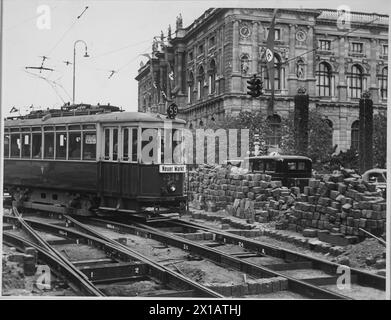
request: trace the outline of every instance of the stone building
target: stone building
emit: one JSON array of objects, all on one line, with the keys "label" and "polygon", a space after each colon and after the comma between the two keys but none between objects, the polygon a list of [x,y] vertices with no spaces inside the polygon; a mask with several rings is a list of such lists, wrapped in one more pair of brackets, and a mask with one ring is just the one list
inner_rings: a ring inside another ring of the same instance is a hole
[{"label": "stone building", "polygon": [[[136,78],[138,82],[138,111],[165,113],[167,101],[173,101],[179,106],[180,116],[188,121],[188,126],[193,128],[202,126],[207,120],[216,120],[227,114],[235,114],[243,110],[261,110],[266,112],[270,89],[264,54],[268,30],[273,14],[273,9],[213,8],[206,11],[188,27],[183,27],[181,15],[177,18],[175,32],[168,31],[153,41],[151,58],[145,65],[141,65]],[[275,94],[274,115],[269,118],[275,130],[275,135],[270,137],[269,144],[277,144],[279,140],[278,129],[282,117],[286,117],[294,108],[293,98],[299,88],[304,86],[310,98],[310,107],[319,110],[333,129],[333,145],[338,144],[338,150],[345,150],[358,145],[358,101],[363,91],[369,90],[374,101],[375,113],[385,111],[387,103],[388,15],[358,13],[354,12],[344,16],[335,10],[279,9],[276,16],[275,33]],[[264,80],[264,94],[259,98],[253,98],[247,95],[247,81],[255,73]]]}]

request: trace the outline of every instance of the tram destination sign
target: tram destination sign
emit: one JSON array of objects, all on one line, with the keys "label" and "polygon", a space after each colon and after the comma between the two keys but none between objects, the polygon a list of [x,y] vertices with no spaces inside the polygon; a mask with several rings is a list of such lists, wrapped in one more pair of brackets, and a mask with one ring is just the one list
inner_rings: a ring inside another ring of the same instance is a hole
[{"label": "tram destination sign", "polygon": [[186,171],[186,166],[184,165],[160,165],[159,168],[159,172],[162,173],[185,173]]}]

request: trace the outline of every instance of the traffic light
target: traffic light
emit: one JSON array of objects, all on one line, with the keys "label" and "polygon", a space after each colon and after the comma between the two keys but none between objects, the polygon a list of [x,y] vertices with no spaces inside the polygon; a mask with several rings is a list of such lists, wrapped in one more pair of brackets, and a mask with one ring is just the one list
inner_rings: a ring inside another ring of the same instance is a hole
[{"label": "traffic light", "polygon": [[259,80],[255,74],[254,74],[252,78],[250,78],[247,82],[248,85],[247,88],[250,91],[247,91],[247,94],[253,97],[260,97],[258,96],[262,95],[262,82],[260,79]]}]

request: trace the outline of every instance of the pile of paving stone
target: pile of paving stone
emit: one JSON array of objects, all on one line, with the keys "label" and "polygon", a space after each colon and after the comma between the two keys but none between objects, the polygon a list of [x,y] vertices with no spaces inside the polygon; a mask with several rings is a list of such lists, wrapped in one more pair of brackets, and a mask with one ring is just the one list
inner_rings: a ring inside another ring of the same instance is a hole
[{"label": "pile of paving stone", "polygon": [[345,245],[349,243],[353,243],[357,240],[357,236],[364,237],[367,235],[360,228],[376,235],[382,234],[386,229],[386,201],[382,196],[381,192],[376,191],[376,184],[364,182],[358,175],[351,175],[345,172],[329,175],[325,175],[317,179],[310,179],[308,187],[304,187],[304,192],[295,203],[294,208],[288,211],[284,218],[276,227],[280,229],[287,229],[300,232],[309,237],[313,237],[318,236],[320,240],[333,243],[333,237],[339,237],[342,235],[348,243],[337,243],[340,245]]},{"label": "pile of paving stone", "polygon": [[225,209],[228,214],[237,217],[262,222],[267,222],[272,220],[279,215],[281,211],[285,210],[294,205],[296,199],[300,192],[299,188],[288,189],[287,187],[283,187],[281,181],[271,181],[271,176],[266,174],[232,172],[229,168],[222,166],[208,166],[204,165],[199,167],[190,174],[190,189],[192,193],[193,206],[198,209],[204,209],[210,212],[215,212],[219,210]]}]

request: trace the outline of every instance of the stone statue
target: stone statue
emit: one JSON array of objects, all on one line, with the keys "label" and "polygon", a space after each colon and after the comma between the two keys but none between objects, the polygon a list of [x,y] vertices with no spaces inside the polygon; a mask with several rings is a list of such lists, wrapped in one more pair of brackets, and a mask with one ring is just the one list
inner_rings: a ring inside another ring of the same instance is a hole
[{"label": "stone statue", "polygon": [[247,73],[249,69],[249,61],[245,56],[243,59],[242,57],[241,65],[241,69],[244,74],[248,74]]},{"label": "stone statue", "polygon": [[306,92],[306,88],[304,87],[300,87],[297,89],[297,93],[300,94],[305,94]]},{"label": "stone statue", "polygon": [[154,39],[152,45],[152,52],[154,52],[158,51],[158,44],[156,40],[157,39]]},{"label": "stone statue", "polygon": [[167,36],[168,40],[171,40],[171,25],[169,25],[168,28],[168,35]]},{"label": "stone statue", "polygon": [[162,43],[164,40],[164,34],[162,30],[161,32],[161,36],[160,36]]},{"label": "stone statue", "polygon": [[302,79],[304,78],[304,64],[302,60],[299,60],[296,65],[297,71],[296,73],[297,77],[297,78]]},{"label": "stone statue", "polygon": [[180,13],[176,20],[176,29],[179,29],[183,27],[183,23],[181,14]]}]

